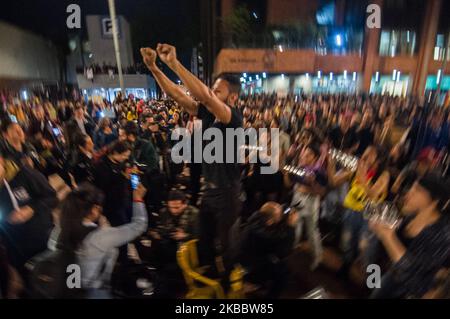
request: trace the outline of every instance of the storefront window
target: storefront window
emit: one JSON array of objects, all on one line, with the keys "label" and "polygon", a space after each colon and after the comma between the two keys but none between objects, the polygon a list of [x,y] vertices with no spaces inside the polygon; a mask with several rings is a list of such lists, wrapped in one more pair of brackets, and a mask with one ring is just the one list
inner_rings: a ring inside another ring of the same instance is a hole
[{"label": "storefront window", "polygon": [[381,56],[390,56],[392,57],[402,55],[409,55],[411,56],[415,54],[416,46],[416,32],[409,30],[384,30],[381,32],[379,52]]},{"label": "storefront window", "polygon": [[395,81],[393,75],[373,76],[371,82],[370,93],[381,94],[386,94],[396,96],[406,96],[408,92],[408,87],[410,83],[410,79],[409,75],[403,75],[396,73]]},{"label": "storefront window", "polygon": [[[450,62],[450,47],[449,49],[450,31],[447,35],[447,39],[445,38],[445,34],[441,33],[442,34],[437,34],[436,38],[436,42],[434,50],[434,60],[437,61],[443,61],[445,55],[447,56],[447,60],[449,60]],[[445,50],[446,45],[447,46],[447,50]]]}]

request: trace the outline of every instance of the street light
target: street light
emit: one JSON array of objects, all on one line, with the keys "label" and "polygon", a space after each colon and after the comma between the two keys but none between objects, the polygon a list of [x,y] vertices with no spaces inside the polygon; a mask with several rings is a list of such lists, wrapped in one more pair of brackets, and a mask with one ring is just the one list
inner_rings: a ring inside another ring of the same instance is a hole
[{"label": "street light", "polygon": [[348,74],[347,70],[344,70],[343,77],[344,75],[344,80],[347,80],[347,72]]},{"label": "street light", "polygon": [[375,75],[375,81],[378,82],[379,80],[379,72],[377,71]]},{"label": "street light", "polygon": [[442,71],[443,70],[439,69],[437,75],[436,84],[439,85],[441,80]]},{"label": "street light", "polygon": [[318,79],[321,79],[321,71],[319,70],[317,74]]},{"label": "street light", "polygon": [[118,35],[118,28],[117,23],[115,3],[114,0],[108,0],[109,11],[112,25],[113,41],[115,51],[116,61],[118,72],[119,78],[119,82],[122,93],[125,95],[124,81],[123,76],[121,59],[119,42]]},{"label": "street light", "polygon": [[266,72],[263,72],[262,75],[262,76],[265,80],[266,76]]},{"label": "street light", "polygon": [[341,45],[342,47],[342,36],[339,34],[337,34],[336,37],[336,45],[340,47]]}]

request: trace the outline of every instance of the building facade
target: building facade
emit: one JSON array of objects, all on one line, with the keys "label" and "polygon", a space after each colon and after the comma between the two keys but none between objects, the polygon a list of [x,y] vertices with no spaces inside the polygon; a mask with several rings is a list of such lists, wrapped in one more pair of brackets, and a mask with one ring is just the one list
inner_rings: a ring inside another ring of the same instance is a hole
[{"label": "building facade", "polygon": [[[83,44],[75,39],[76,47],[82,49],[80,54],[77,49],[72,52],[75,61],[79,63],[81,58],[84,65],[77,68],[76,77],[78,86],[86,100],[90,98],[94,100],[106,99],[112,102],[121,90],[119,82],[115,51],[112,34],[112,26],[110,16],[92,15],[86,15],[87,34],[88,38]],[[119,45],[124,81],[125,95],[132,95],[138,98],[157,98],[157,93],[156,84],[153,78],[136,67],[133,57],[129,24],[123,16],[118,16],[117,18]]]},{"label": "building facade", "polygon": [[57,50],[51,41],[5,22],[0,22],[0,87],[6,87],[14,89],[22,89],[25,93],[26,89],[51,85],[56,85],[60,80],[61,73]]},{"label": "building facade", "polygon": [[[422,95],[426,92],[438,90],[444,93],[450,89],[450,55],[449,48],[450,28],[448,20],[449,1],[437,0],[411,0],[407,1],[385,0],[356,1],[352,0],[307,1],[274,0],[266,0],[263,6],[246,7],[250,15],[254,16],[256,25],[258,19],[264,19],[263,25],[254,37],[257,41],[232,41],[225,44],[216,57],[213,74],[228,73],[240,74],[243,87],[248,93],[262,91],[278,91],[283,93],[359,91],[400,95],[413,94]],[[381,28],[369,28],[366,21],[371,13],[366,11],[369,4],[376,4],[381,10]],[[233,15],[240,2],[236,0],[222,0],[221,7],[222,20],[226,21],[227,16]]]}]

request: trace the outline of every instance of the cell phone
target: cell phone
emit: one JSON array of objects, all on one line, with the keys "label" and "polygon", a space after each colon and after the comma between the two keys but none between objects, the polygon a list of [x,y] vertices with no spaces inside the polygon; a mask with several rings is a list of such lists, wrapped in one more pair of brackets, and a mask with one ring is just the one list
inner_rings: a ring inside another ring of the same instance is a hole
[{"label": "cell phone", "polygon": [[139,175],[135,174],[131,174],[131,186],[133,190],[136,190],[139,184],[140,184],[140,180]]},{"label": "cell phone", "polygon": [[287,215],[290,214],[290,213],[292,209],[293,208],[289,207],[288,208],[284,210],[283,215]]},{"label": "cell phone", "polygon": [[61,134],[61,132],[59,128],[52,128],[53,134],[57,137],[59,137]]},{"label": "cell phone", "polygon": [[17,116],[11,115],[9,115],[10,119],[13,123],[18,123],[18,121],[16,117]]},{"label": "cell phone", "polygon": [[305,207],[301,205],[301,201],[299,201],[293,205],[289,206],[284,210],[283,215],[287,215],[291,213],[292,209],[302,210]]}]

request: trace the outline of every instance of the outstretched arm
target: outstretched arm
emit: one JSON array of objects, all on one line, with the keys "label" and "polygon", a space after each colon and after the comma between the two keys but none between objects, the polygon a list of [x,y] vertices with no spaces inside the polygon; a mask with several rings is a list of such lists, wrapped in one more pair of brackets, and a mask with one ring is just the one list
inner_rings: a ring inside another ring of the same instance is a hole
[{"label": "outstretched arm", "polygon": [[189,71],[177,60],[175,47],[167,44],[158,44],[157,48],[157,52],[161,60],[169,66],[178,76],[194,97],[198,100],[222,123],[227,124],[231,121],[231,109],[215,95],[212,90],[203,83],[194,75]]},{"label": "outstretched arm", "polygon": [[153,49],[149,48],[141,48],[141,54],[145,63],[147,67],[152,73],[156,81],[163,91],[172,98],[185,110],[192,115],[197,115],[198,103],[196,102],[183,91],[179,86],[174,83],[157,67],[156,62],[156,58],[157,54]]}]

